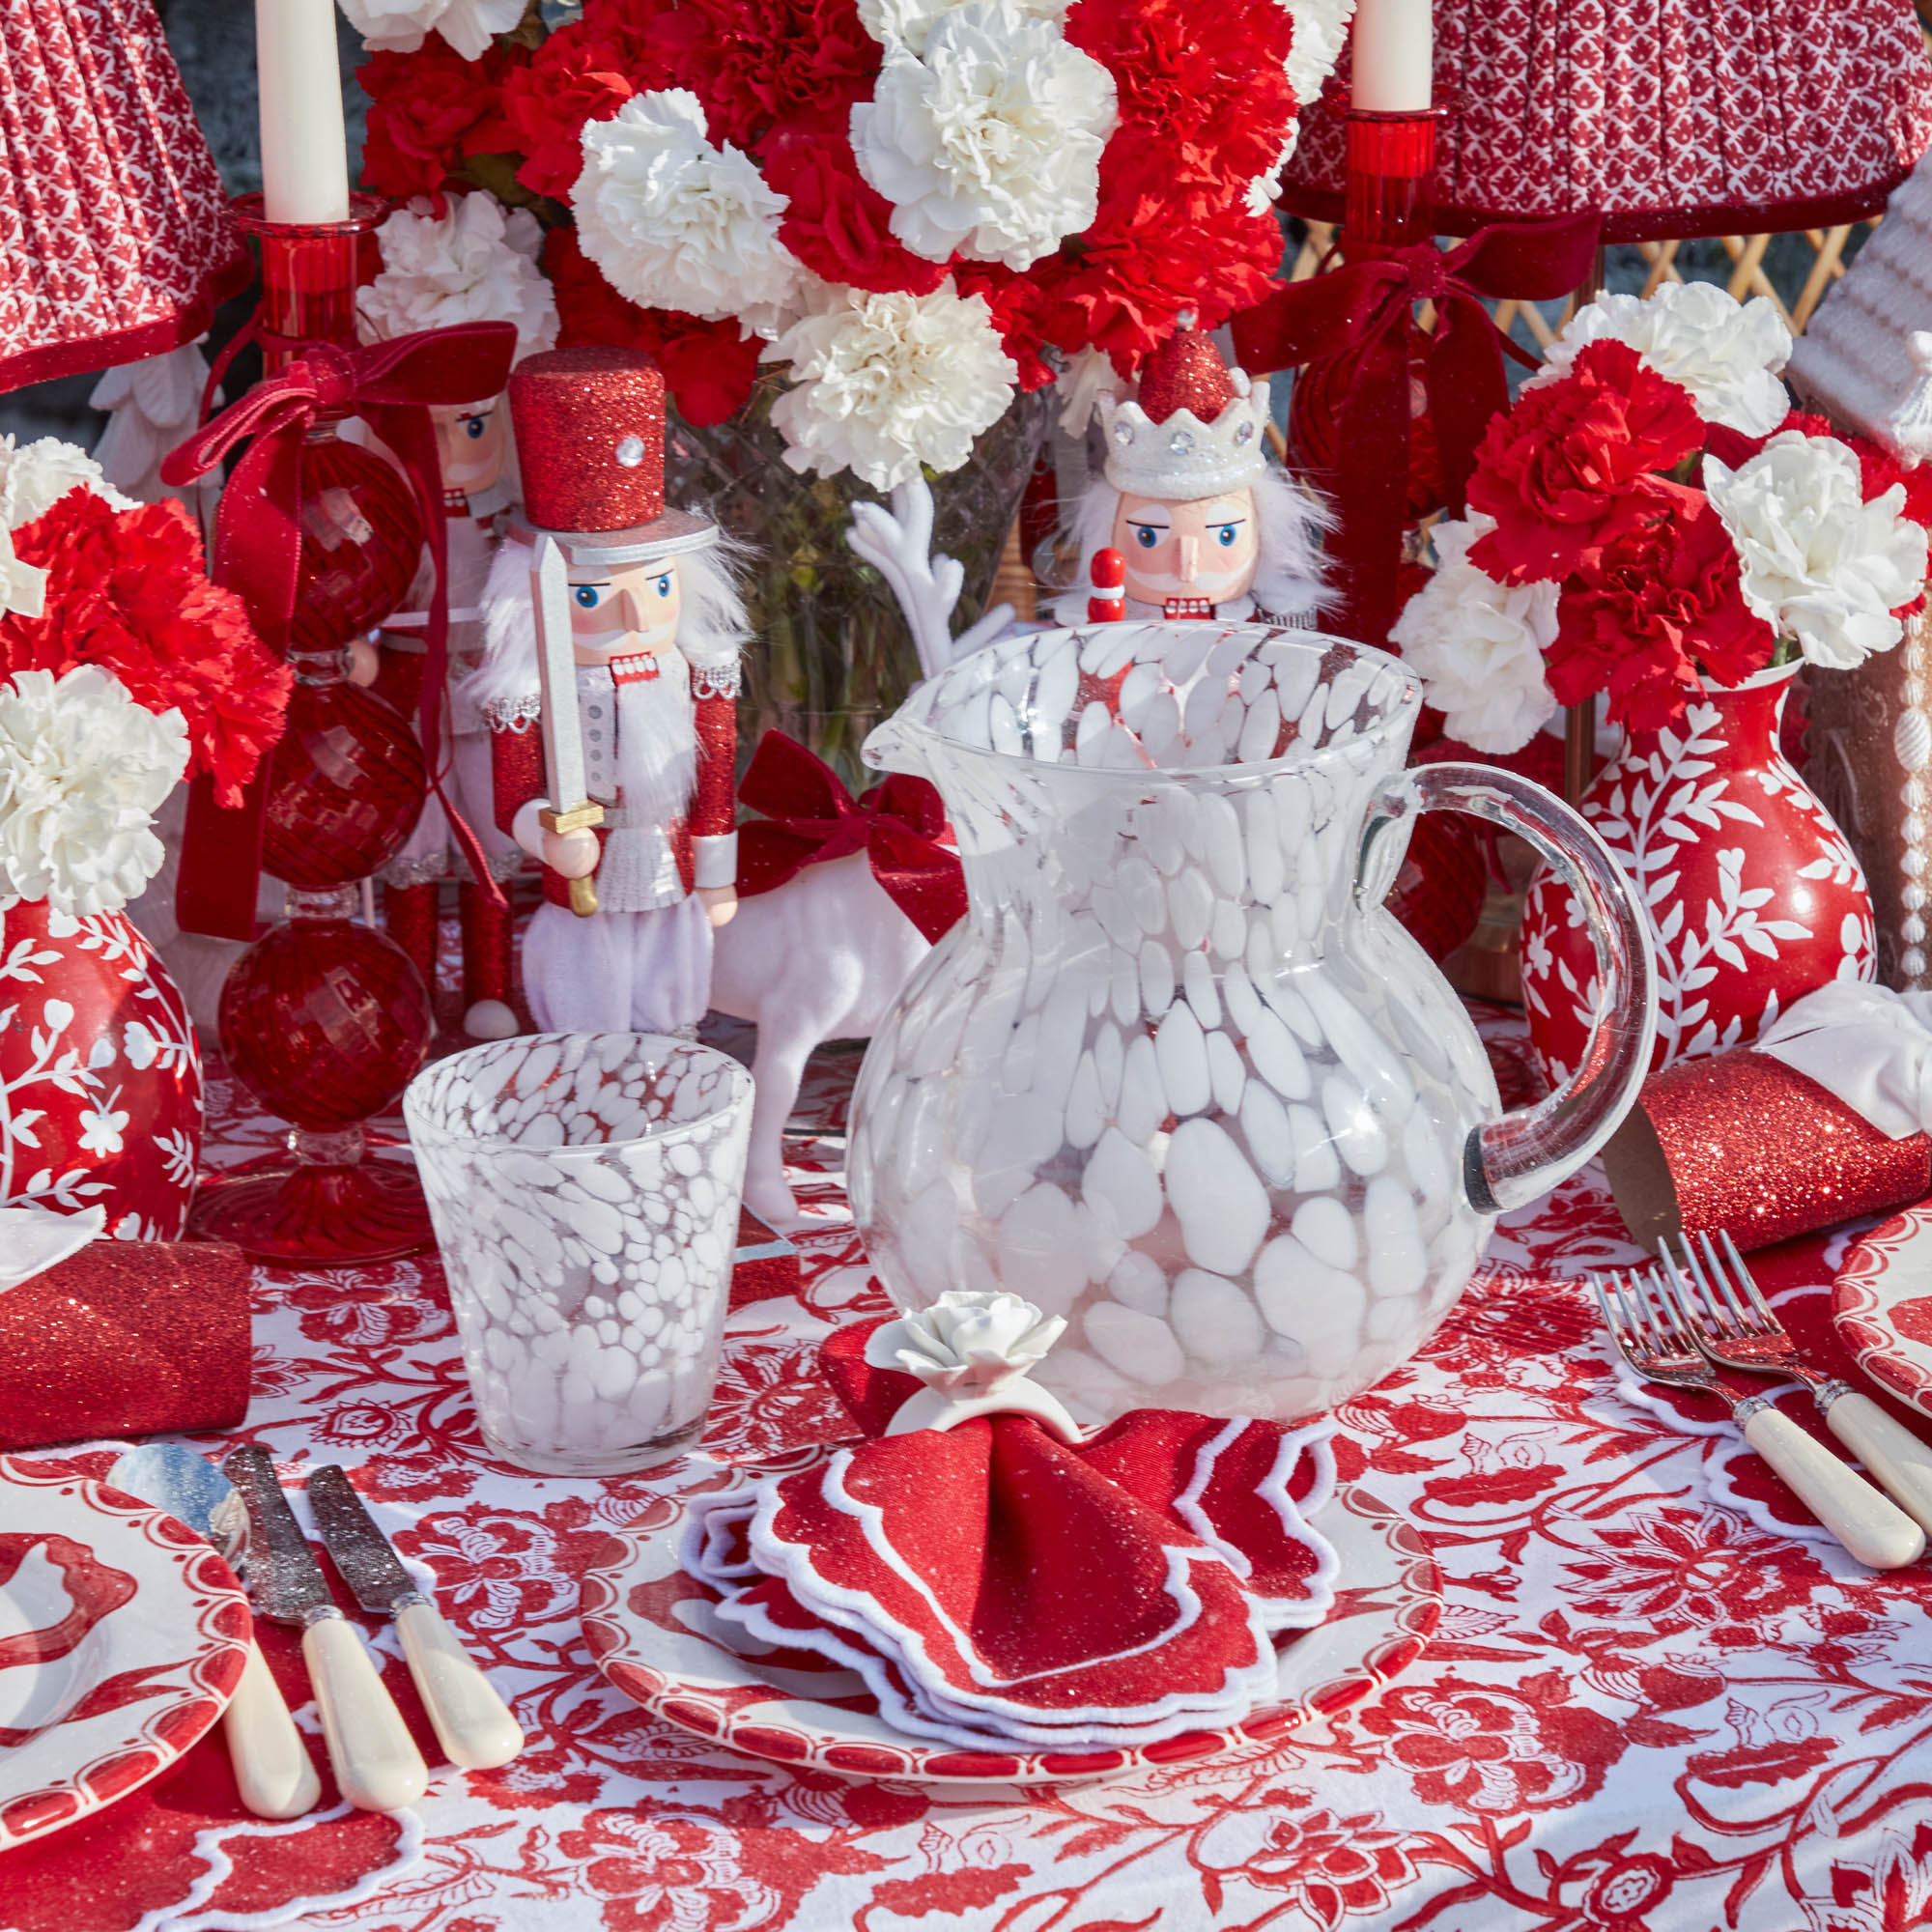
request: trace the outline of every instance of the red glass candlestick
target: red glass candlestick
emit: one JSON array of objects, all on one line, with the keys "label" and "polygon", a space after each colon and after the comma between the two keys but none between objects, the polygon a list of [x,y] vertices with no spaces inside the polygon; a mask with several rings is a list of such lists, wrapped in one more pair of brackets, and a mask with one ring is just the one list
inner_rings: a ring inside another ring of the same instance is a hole
[{"label": "red glass candlestick", "polygon": [[[365,1120],[392,1106],[427,1054],[434,1028],[428,991],[406,954],[379,930],[353,923],[356,884],[400,849],[422,806],[427,780],[415,736],[390,706],[346,680],[348,641],[397,608],[412,584],[425,538],[413,493],[394,465],[339,436],[340,416],[321,418],[302,444],[298,586],[284,646],[298,674],[284,734],[271,756],[263,818],[263,868],[291,887],[287,922],[259,940],[234,966],[220,1001],[221,1040],[233,1071],[263,1104],[291,1122],[288,1158],[278,1155],[204,1182],[191,1224],[197,1235],[233,1241],[259,1262],[352,1263],[394,1258],[431,1245],[434,1237],[412,1168],[365,1158]],[[260,238],[264,257],[260,337],[271,374],[317,341],[352,344],[360,252],[385,210],[378,197],[355,196],[349,221],[297,228],[265,220],[256,196],[237,204],[243,227]]]}]

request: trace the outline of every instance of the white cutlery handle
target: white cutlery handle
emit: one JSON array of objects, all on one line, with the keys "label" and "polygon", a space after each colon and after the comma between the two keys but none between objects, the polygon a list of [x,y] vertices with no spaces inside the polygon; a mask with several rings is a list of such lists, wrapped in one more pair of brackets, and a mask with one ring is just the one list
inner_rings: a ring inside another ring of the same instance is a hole
[{"label": "white cutlery handle", "polygon": [[342,1616],[321,1618],[306,1628],[301,1646],[314,1687],[326,1740],[342,1797],[355,1807],[376,1811],[400,1811],[417,1803],[427,1791],[427,1768],[355,1629]]},{"label": "white cutlery handle", "polygon": [[1824,1412],[1832,1432],[1856,1455],[1881,1486],[1925,1529],[1932,1532],[1932,1448],[1868,1397],[1855,1391],[1838,1396]]},{"label": "white cutlery handle", "polygon": [[475,1770],[495,1768],[510,1762],[521,1750],[525,1741],[522,1729],[478,1664],[471,1659],[438,1609],[430,1603],[408,1604],[396,1616],[398,1634],[417,1690],[447,1758],[458,1767]]},{"label": "white cutlery handle", "polygon": [[1749,1415],[1743,1424],[1745,1438],[1856,1559],[1875,1569],[1896,1568],[1914,1562],[1925,1548],[1925,1531],[1787,1414],[1769,1406]]},{"label": "white cutlery handle", "polygon": [[242,1673],[223,1717],[225,1736],[242,1801],[250,1812],[266,1819],[289,1819],[312,1810],[321,1796],[320,1779],[287,1706],[256,1642],[251,1637]]}]

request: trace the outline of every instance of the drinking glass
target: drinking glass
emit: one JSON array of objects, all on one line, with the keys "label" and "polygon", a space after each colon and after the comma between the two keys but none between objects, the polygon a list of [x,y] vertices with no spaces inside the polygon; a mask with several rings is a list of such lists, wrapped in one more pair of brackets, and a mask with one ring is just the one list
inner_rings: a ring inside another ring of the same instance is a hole
[{"label": "drinking glass", "polygon": [[749,1071],[720,1051],[667,1037],[623,1033],[544,1034],[484,1044],[435,1064],[410,1085],[403,1107],[442,1258],[483,1439],[497,1456],[538,1473],[600,1477],[667,1462],[700,1433],[716,1378],[737,1232],[753,1087]]}]

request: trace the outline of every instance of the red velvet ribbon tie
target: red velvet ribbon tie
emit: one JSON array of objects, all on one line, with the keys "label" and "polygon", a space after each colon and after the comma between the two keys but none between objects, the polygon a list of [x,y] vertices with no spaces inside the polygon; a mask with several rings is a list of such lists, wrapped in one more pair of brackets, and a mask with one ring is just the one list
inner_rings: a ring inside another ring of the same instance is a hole
[{"label": "red velvet ribbon tie", "polygon": [[[194,482],[245,444],[223,492],[216,526],[213,578],[242,596],[257,632],[271,648],[285,653],[298,583],[302,443],[319,418],[354,412],[398,456],[419,505],[436,574],[426,632],[426,664],[418,728],[431,780],[479,886],[498,903],[502,900],[474,834],[442,795],[440,739],[447,640],[446,563],[440,470],[429,406],[459,404],[500,393],[507,380],[517,333],[509,323],[476,322],[355,348],[327,343],[305,343],[298,359],[267,378],[163,459],[161,478],[175,487]],[[264,757],[240,808],[221,810],[206,777],[191,786],[178,895],[178,918],[185,930],[251,940],[270,758]]]},{"label": "red velvet ribbon tie", "polygon": [[1237,358],[1251,371],[1271,372],[1321,358],[1351,356],[1338,420],[1335,487],[1340,525],[1329,542],[1345,602],[1340,628],[1369,643],[1382,644],[1397,613],[1397,577],[1406,518],[1410,440],[1409,353],[1412,307],[1425,299],[1437,305],[1435,327],[1424,343],[1427,394],[1450,511],[1460,517],[1482,437],[1492,417],[1509,406],[1504,354],[1533,368],[1536,363],[1496,327],[1484,299],[1546,300],[1570,294],[1586,279],[1595,254],[1601,216],[1587,211],[1554,219],[1493,224],[1445,252],[1428,242],[1349,262],[1336,270],[1278,288],[1264,301],[1232,319]]},{"label": "red velvet ribbon tie", "polygon": [[946,812],[936,788],[923,779],[895,773],[855,801],[840,780],[820,758],[783,733],[772,729],[762,737],[738,787],[739,802],[764,815],[739,827],[739,895],[750,897],[785,883],[805,867],[865,850],[877,882],[927,940],[936,942],[965,913],[966,896],[958,853],[945,843]]}]

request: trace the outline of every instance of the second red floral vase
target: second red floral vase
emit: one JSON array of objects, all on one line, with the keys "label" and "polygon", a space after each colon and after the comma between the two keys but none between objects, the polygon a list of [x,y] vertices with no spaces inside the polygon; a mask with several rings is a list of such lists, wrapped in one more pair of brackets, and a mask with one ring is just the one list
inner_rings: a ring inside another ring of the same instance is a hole
[{"label": "second red floral vase", "polygon": [[[1872,905],[1861,867],[1843,835],[1778,748],[1781,716],[1796,664],[1766,671],[1736,689],[1706,688],[1672,727],[1628,731],[1621,753],[1600,774],[1579,805],[1646,903],[1656,953],[1659,1008],[1654,1068],[1747,1044],[1797,998],[1831,980],[1872,980],[1876,961]],[[1551,1080],[1567,1077],[1582,1052],[1598,993],[1595,958],[1579,909],[1546,869],[1528,893],[1521,931],[1521,980],[1533,1047]]]},{"label": "second red floral vase", "polygon": [[0,914],[0,1205],[28,1201],[60,1212],[104,1208],[107,1233],[119,1238],[175,1240],[182,1236],[192,1199],[203,1126],[202,1074],[197,1041],[181,994],[141,933],[120,912],[72,917],[52,911],[44,901],[27,901]]}]

